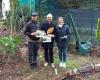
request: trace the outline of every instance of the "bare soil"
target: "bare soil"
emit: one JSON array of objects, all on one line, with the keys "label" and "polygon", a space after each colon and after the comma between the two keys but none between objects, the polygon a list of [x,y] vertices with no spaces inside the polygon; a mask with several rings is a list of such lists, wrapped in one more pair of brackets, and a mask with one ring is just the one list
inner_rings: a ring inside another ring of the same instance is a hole
[{"label": "bare soil", "polygon": [[[35,69],[31,69],[28,62],[28,51],[26,45],[23,46],[20,46],[19,50],[16,52],[16,56],[14,56],[9,59],[9,57],[7,56],[3,57],[5,56],[1,53],[0,54],[0,80],[53,80],[54,78],[63,74],[70,69],[75,68],[73,67],[78,66],[77,68],[93,63],[99,63],[100,65],[100,57],[96,56],[95,57],[96,53],[93,49],[91,50],[93,50],[91,54],[92,56],[89,55],[85,56],[79,54],[72,50],[69,51],[67,57],[68,55],[68,59],[69,63],[68,63],[66,68],[59,68],[59,63],[56,61],[58,61],[58,57],[57,53],[58,53],[56,46],[54,49],[54,55],[55,53],[54,57],[56,68],[58,73],[56,76],[55,71],[55,69],[50,66],[46,67],[43,66],[44,62],[44,56],[43,52],[44,53],[42,48],[39,49],[38,61],[39,67],[38,67]],[[92,73],[83,74],[79,76],[70,77],[64,80],[100,80],[100,72],[96,73],[92,72]],[[0,27],[0,35],[4,35],[7,34],[7,28],[6,30],[3,26],[3,28]],[[96,54],[100,54],[99,51],[95,50],[99,53]]]}]

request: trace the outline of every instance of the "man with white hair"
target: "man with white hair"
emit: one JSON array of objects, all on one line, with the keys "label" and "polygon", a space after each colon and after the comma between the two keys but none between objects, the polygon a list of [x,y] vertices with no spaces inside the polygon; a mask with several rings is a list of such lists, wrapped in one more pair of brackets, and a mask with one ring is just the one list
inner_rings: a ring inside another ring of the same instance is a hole
[{"label": "man with white hair", "polygon": [[[43,43],[44,52],[45,60],[45,64],[44,65],[45,67],[48,66],[49,63],[54,69],[55,66],[53,62],[54,61],[53,58],[53,47],[54,41],[54,37],[51,37],[51,42],[47,42]],[[54,23],[52,21],[53,17],[51,13],[49,13],[48,15],[47,13],[46,19],[47,17],[47,21],[42,24],[41,29],[41,30],[45,31],[46,35],[54,35],[54,31],[55,33],[54,28],[56,27]],[[50,31],[49,33],[47,32]]]}]

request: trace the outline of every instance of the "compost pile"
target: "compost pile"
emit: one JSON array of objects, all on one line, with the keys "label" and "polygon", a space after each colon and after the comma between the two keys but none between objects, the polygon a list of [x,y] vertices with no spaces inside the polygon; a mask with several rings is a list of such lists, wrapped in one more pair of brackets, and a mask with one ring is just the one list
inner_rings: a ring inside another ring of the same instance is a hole
[{"label": "compost pile", "polygon": [[96,57],[100,57],[100,46],[96,46],[96,47],[91,48],[90,55]]}]

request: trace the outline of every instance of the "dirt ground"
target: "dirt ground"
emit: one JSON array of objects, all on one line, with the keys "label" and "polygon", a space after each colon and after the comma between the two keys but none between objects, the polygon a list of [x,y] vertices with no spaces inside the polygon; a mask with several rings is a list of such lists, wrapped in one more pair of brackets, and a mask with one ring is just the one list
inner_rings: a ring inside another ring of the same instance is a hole
[{"label": "dirt ground", "polygon": [[[50,67],[52,66],[45,67],[43,66],[44,60],[43,53],[43,49],[41,49],[39,50],[38,61],[39,67],[35,69],[31,69],[28,63],[27,57],[27,48],[25,47],[20,49],[22,50],[22,53],[26,53],[26,54],[23,55],[23,58],[17,57],[15,57],[13,58],[8,61],[7,61],[8,59],[7,58],[3,58],[2,54],[1,56],[0,54],[0,80],[52,80],[57,76],[63,75],[61,74],[65,73],[68,69],[78,68],[85,65],[93,63],[100,63],[100,57],[99,57],[83,56],[76,53],[70,53],[69,51],[68,56],[68,63],[69,61],[68,65],[66,62],[67,67],[64,70],[63,68],[59,68],[58,63],[57,50],[55,47],[54,50],[55,56],[54,61],[55,59],[56,68],[58,72],[58,73],[56,76],[55,72],[55,69],[53,68]],[[96,73],[83,74],[80,76],[72,77],[65,80],[100,80],[100,72]]]},{"label": "dirt ground", "polygon": [[[80,55],[81,54],[75,52],[73,49],[68,52],[66,65],[68,66],[65,68],[59,68],[59,64],[58,55],[58,51],[56,47],[54,49],[54,63],[55,63],[58,74],[55,74],[55,68],[51,68],[51,66],[45,67],[43,66],[44,62],[44,58],[43,49],[41,48],[39,49],[38,60],[39,67],[35,69],[31,69],[28,62],[28,51],[26,46],[21,46],[19,49],[18,53],[17,51],[16,54],[18,56],[15,56],[9,59],[8,56],[3,57],[2,53],[0,53],[0,80],[53,80],[54,78],[63,74],[70,69],[79,68],[86,65],[94,63],[99,63],[100,65],[100,57],[87,55],[86,56]],[[96,73],[92,72],[93,73],[83,74],[80,76],[68,77],[70,78],[64,79],[67,80],[100,80],[100,72]],[[0,34],[3,35],[3,32],[5,35],[5,29],[4,29],[4,33],[3,31],[2,33],[2,29],[0,29]]]}]

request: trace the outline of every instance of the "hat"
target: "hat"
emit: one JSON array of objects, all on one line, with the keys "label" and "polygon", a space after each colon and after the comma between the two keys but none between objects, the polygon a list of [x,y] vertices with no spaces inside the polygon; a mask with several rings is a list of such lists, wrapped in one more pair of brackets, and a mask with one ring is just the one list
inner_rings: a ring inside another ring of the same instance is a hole
[{"label": "hat", "polygon": [[47,17],[53,17],[51,13],[49,13],[48,15],[47,13]]},{"label": "hat", "polygon": [[37,16],[38,15],[35,11],[34,13],[33,11],[32,16]]}]

